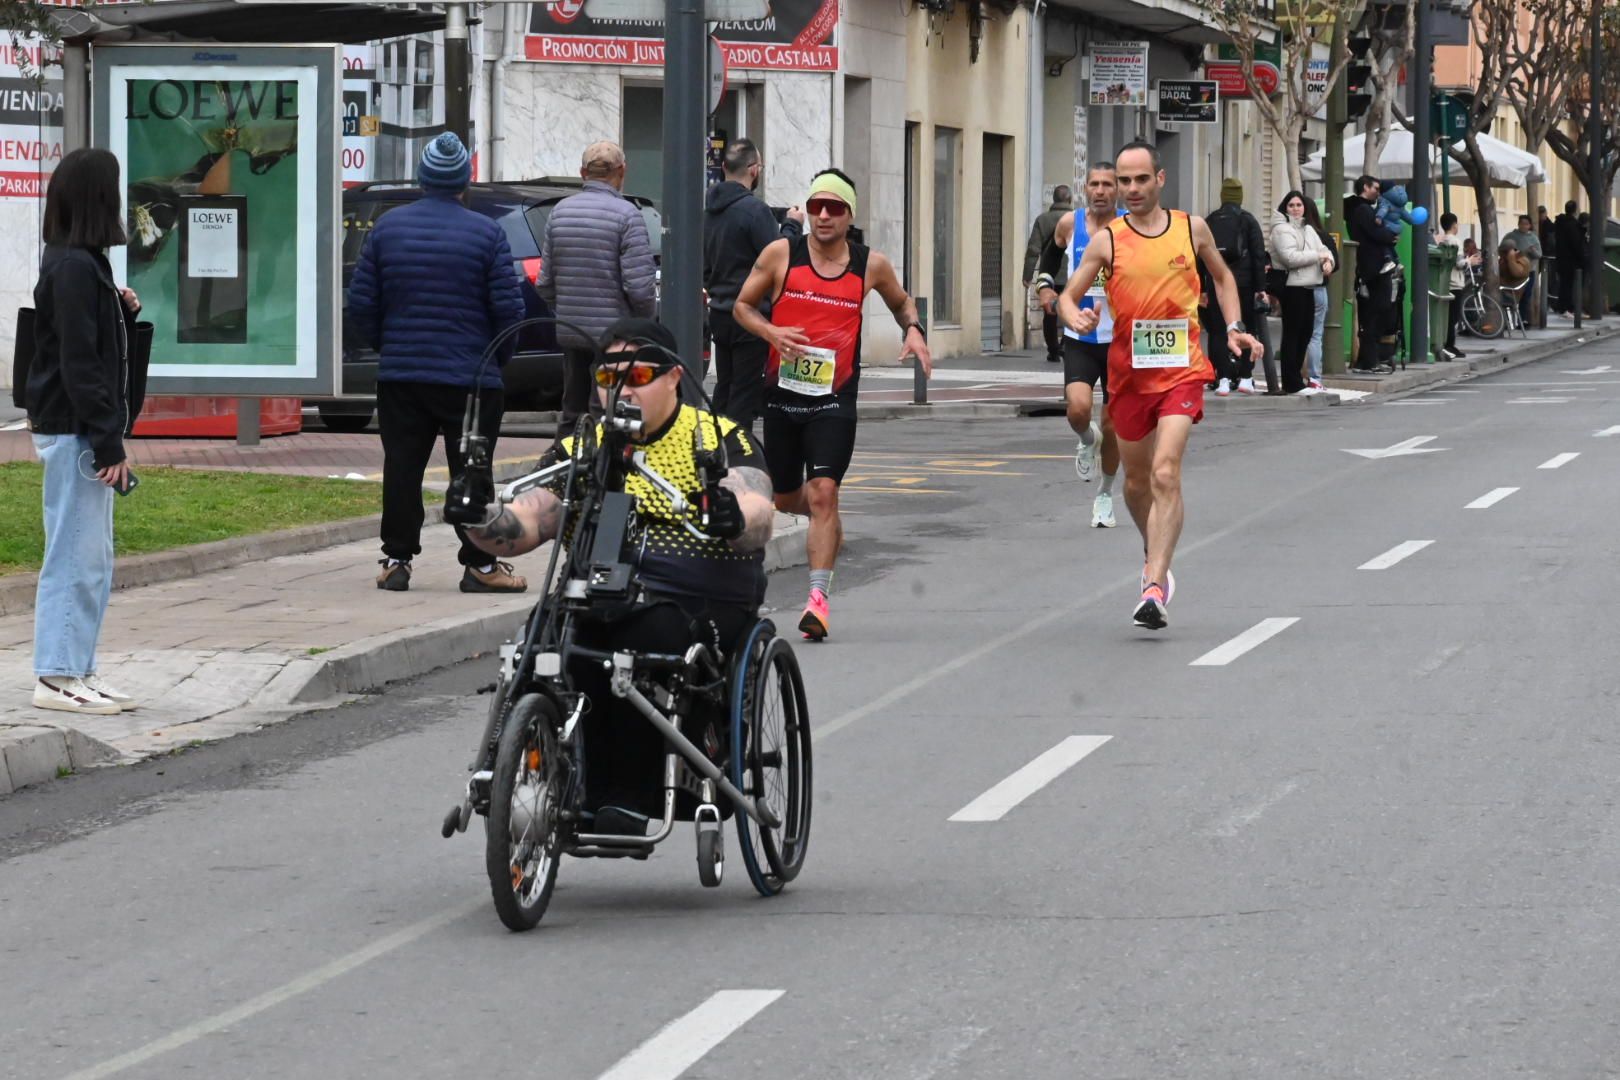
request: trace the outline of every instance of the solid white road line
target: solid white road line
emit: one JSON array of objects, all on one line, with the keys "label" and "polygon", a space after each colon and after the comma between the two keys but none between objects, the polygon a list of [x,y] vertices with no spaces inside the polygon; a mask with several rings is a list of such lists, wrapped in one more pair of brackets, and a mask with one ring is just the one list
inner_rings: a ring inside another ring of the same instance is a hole
[{"label": "solid white road line", "polygon": [[1112,736],[1070,736],[996,785],[947,819],[954,822],[980,822],[997,821],[1013,808],[1110,740]]},{"label": "solid white road line", "polygon": [[784,990],[721,990],[695,1009],[672,1022],[602,1075],[598,1080],[675,1080],[727,1037],[784,994]]},{"label": "solid white road line", "polygon": [[1580,456],[1578,452],[1568,452],[1559,454],[1538,466],[1539,469],[1557,469]]},{"label": "solid white road line", "polygon": [[1408,557],[1434,543],[1432,540],[1411,540],[1399,544],[1380,555],[1360,565],[1359,570],[1383,570],[1394,566]]},{"label": "solid white road line", "polygon": [[1465,509],[1483,509],[1491,507],[1517,491],[1519,487],[1499,487],[1465,505]]},{"label": "solid white road line", "polygon": [[1541,398],[1531,398],[1509,399],[1504,403],[1512,405],[1564,404],[1574,399],[1563,397],[1543,397]]},{"label": "solid white road line", "polygon": [[1191,662],[1189,666],[1225,666],[1299,621],[1299,617],[1277,617],[1266,619],[1209,652]]},{"label": "solid white road line", "polygon": [[1405,399],[1388,402],[1391,405],[1446,405],[1451,403],[1448,399]]},{"label": "solid white road line", "polygon": [[1477,389],[1437,388],[1428,393],[1463,394],[1475,394],[1483,392]]},{"label": "solid white road line", "polygon": [[1594,437],[1607,437],[1620,435],[1620,425],[1616,425],[1605,429],[1602,429],[1594,433]]},{"label": "solid white road line", "polygon": [[146,1062],[153,1058],[235,1025],[301,994],[320,987],[457,919],[486,907],[487,900],[481,900],[451,908],[407,926],[242,1004],[186,1026],[136,1049],[70,1075],[64,1080],[98,1080]]}]

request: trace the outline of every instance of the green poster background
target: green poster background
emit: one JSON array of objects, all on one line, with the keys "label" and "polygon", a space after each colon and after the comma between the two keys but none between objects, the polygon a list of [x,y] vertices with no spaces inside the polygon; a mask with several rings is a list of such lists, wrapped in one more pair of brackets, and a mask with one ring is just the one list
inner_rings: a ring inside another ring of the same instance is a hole
[{"label": "green poster background", "polygon": [[[129,243],[128,284],[143,300],[143,316],[154,323],[153,364],[225,364],[292,367],[297,363],[298,219],[297,82],[132,80],[127,101]],[[245,343],[183,343],[177,340],[182,195],[229,194],[247,198],[247,339]],[[284,104],[291,98],[292,116],[265,105],[279,101]]]}]

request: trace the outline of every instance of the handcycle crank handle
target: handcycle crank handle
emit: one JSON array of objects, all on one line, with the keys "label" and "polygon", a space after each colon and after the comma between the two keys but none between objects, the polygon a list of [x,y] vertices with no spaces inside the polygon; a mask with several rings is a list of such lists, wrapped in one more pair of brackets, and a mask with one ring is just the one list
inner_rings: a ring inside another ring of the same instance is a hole
[{"label": "handcycle crank handle", "polygon": [[542,486],[559,477],[568,469],[570,461],[561,461],[545,468],[518,478],[504,486],[499,493],[499,501],[503,504],[510,504],[520,495],[536,487]]}]

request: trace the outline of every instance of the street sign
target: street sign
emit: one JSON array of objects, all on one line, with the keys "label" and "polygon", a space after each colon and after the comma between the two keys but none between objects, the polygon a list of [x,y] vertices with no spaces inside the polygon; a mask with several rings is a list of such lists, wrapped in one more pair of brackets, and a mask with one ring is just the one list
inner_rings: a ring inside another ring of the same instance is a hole
[{"label": "street sign", "polygon": [[1218,84],[1212,81],[1157,80],[1156,85],[1159,123],[1213,124],[1218,122],[1218,107],[1219,97]]},{"label": "street sign", "polygon": [[1463,138],[1466,132],[1468,115],[1472,102],[1472,95],[1463,93],[1437,94],[1431,97],[1431,129],[1435,135],[1449,143]]},{"label": "street sign", "polygon": [[709,41],[709,85],[710,91],[709,116],[713,117],[720,107],[727,89],[728,71],[727,59],[725,50],[717,38],[710,34]]},{"label": "street sign", "polygon": [[[584,0],[583,7],[586,14],[593,20],[630,20],[663,22],[666,6],[665,0]],[[703,21],[708,22],[736,22],[766,19],[770,12],[770,0],[703,0]],[[564,4],[579,5],[579,0],[563,0]]]},{"label": "street sign", "polygon": [[[1242,63],[1235,61],[1204,61],[1205,75],[1218,84],[1220,97],[1224,99],[1247,99],[1252,96],[1244,76]],[[1280,73],[1277,67],[1267,62],[1257,60],[1253,66],[1253,78],[1261,92],[1269,96],[1276,93],[1280,85]]]},{"label": "street sign", "polygon": [[[1282,66],[1281,44],[1256,41],[1254,48],[1254,57],[1256,61],[1264,61],[1278,68]],[[1235,45],[1228,42],[1218,45],[1217,50],[1218,59],[1225,61],[1238,61],[1242,58]]]}]

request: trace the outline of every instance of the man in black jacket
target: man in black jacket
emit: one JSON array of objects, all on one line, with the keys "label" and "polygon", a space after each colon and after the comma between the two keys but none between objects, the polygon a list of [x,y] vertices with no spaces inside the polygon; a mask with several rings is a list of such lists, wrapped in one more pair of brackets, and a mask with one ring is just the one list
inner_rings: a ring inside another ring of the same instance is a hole
[{"label": "man in black jacket", "polygon": [[1394,252],[1389,233],[1376,221],[1375,210],[1381,190],[1380,181],[1364,174],[1356,181],[1353,194],[1345,198],[1344,208],[1349,237],[1357,243],[1356,288],[1358,319],[1358,345],[1354,370],[1373,371],[1389,366],[1388,359],[1394,355],[1393,341],[1399,315],[1395,302],[1398,286],[1395,276]]},{"label": "man in black jacket", "polygon": [[[1058,185],[1054,189],[1051,207],[1035,219],[1026,248],[1022,279],[1026,290],[1031,286],[1046,249],[1052,245],[1058,223],[1064,217],[1073,211],[1073,193],[1068,185]],[[1043,312],[1043,335],[1049,363],[1059,363],[1062,359],[1060,346],[1062,340],[1054,303],[1052,310]]]},{"label": "man in black jacket", "polygon": [[1559,314],[1571,314],[1581,298],[1576,297],[1574,289],[1574,276],[1577,268],[1584,268],[1587,262],[1587,248],[1585,235],[1578,218],[1578,204],[1572,200],[1565,203],[1564,212],[1555,220],[1554,227],[1557,248],[1556,267],[1558,284],[1557,299],[1552,306]]},{"label": "man in black jacket", "polygon": [[753,141],[745,138],[732,142],[726,149],[723,165],[725,180],[709,189],[704,225],[705,286],[708,296],[716,375],[713,399],[715,411],[749,430],[762,407],[768,345],[736,324],[731,310],[761,251],[780,237],[798,237],[804,214],[796,205],[787,212],[787,220],[779,226],[769,206],[752,194],[762,172],[761,157]]},{"label": "man in black jacket", "polygon": [[[1222,181],[1220,192],[1221,206],[1205,218],[1217,247],[1236,280],[1243,322],[1260,335],[1263,323],[1257,309],[1270,303],[1266,291],[1267,247],[1264,233],[1257,219],[1241,206],[1245,191],[1240,180],[1228,178]],[[1216,395],[1224,398],[1234,389],[1243,394],[1255,393],[1253,378],[1254,358],[1249,352],[1235,357],[1228,350],[1224,333],[1210,333],[1208,348],[1209,358],[1217,373]],[[1200,307],[1200,322],[1207,327],[1220,327],[1224,322],[1215,303],[1216,292],[1207,272],[1200,265],[1200,279],[1207,304]]]}]

